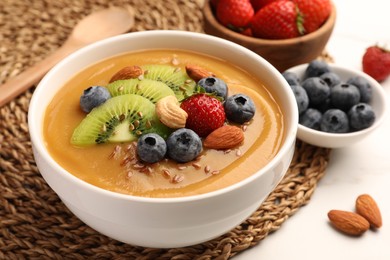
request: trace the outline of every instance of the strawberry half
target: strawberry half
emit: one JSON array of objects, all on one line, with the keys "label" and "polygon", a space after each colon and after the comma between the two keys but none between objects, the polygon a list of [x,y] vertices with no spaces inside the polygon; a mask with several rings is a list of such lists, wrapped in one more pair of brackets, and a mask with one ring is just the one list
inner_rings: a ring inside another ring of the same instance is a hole
[{"label": "strawberry half", "polygon": [[249,0],[219,0],[216,11],[217,18],[221,24],[235,31],[239,31],[248,26],[254,14],[254,10]]},{"label": "strawberry half", "polygon": [[367,48],[365,53],[362,59],[363,71],[372,77],[379,82],[384,81],[390,74],[390,51],[387,50],[378,46],[372,46]]},{"label": "strawberry half", "polygon": [[186,127],[194,131],[201,137],[206,136],[214,130],[222,126],[225,122],[226,117],[223,105],[219,100],[214,97],[207,94],[199,93],[201,94],[195,94],[185,99],[181,104],[181,108],[187,112],[188,116],[186,123]]},{"label": "strawberry half", "polygon": [[301,35],[300,31],[301,27],[301,21],[298,16],[297,8],[294,2],[286,0],[281,0],[270,3],[259,10],[255,15],[252,20],[251,25],[252,32],[254,36],[259,38],[274,39],[282,39],[293,38]]},{"label": "strawberry half", "polygon": [[330,0],[293,0],[296,4],[299,9],[299,12],[303,19],[303,26],[305,34],[311,33],[319,28],[326,21],[329,16],[331,12],[331,4]]}]

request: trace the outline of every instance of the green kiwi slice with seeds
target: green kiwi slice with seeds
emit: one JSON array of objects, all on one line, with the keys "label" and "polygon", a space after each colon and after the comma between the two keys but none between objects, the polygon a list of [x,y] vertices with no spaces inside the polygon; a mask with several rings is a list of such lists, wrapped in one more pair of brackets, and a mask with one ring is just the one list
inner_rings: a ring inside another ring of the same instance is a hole
[{"label": "green kiwi slice with seeds", "polygon": [[173,90],[176,96],[179,101],[192,94],[196,85],[195,81],[190,78],[185,71],[179,67],[169,66],[171,65],[158,64],[146,65],[142,66],[142,68],[144,71],[144,78],[159,81],[164,83]]},{"label": "green kiwi slice with seeds", "polygon": [[166,139],[171,130],[160,122],[155,112],[155,105],[148,99],[139,95],[133,94],[127,94],[110,98],[104,103],[98,107],[94,108],[81,122],[74,131],[71,140],[72,144],[81,146],[95,144],[110,142],[128,142],[136,140],[141,134],[153,132],[158,134]]},{"label": "green kiwi slice with seeds", "polygon": [[155,103],[162,98],[171,95],[175,95],[172,89],[168,87],[165,83],[159,81],[148,79],[128,79],[126,80],[118,80],[111,83],[106,86],[112,96],[115,96],[127,94],[135,94],[140,95],[146,98]]}]

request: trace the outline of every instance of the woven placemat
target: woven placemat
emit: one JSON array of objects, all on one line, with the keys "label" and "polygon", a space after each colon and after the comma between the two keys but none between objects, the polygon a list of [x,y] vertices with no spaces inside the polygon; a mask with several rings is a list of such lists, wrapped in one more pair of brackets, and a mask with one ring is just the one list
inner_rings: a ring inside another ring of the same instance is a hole
[{"label": "woven placemat", "polygon": [[[138,247],[121,243],[98,233],[84,224],[69,211],[41,177],[33,159],[27,124],[27,112],[32,89],[0,109],[0,259],[86,259],[110,259],[114,258],[139,259],[227,259],[246,249],[256,245],[269,234],[279,229],[282,224],[302,206],[308,203],[317,183],[324,173],[329,159],[330,150],[311,146],[298,141],[292,163],[286,176],[264,203],[250,218],[230,232],[209,242],[185,248],[157,249]],[[119,6],[131,5],[134,9],[136,17],[134,31],[154,29],[176,29],[202,32],[202,18],[200,5],[202,1],[174,0],[155,1],[133,0],[81,0],[77,1],[65,0],[0,0],[0,84],[43,58],[62,44],[77,21],[94,10],[98,10],[112,5]]]}]

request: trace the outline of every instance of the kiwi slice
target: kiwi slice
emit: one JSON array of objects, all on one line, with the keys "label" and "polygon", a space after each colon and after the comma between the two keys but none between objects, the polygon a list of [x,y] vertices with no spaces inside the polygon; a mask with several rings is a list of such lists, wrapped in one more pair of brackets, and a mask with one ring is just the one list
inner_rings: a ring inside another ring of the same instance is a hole
[{"label": "kiwi slice", "polygon": [[188,96],[192,94],[196,85],[196,83],[189,77],[185,71],[179,67],[169,66],[171,65],[156,64],[151,65],[145,65],[141,68],[144,70],[144,78],[159,81],[164,83],[170,87],[174,92],[179,101]]},{"label": "kiwi slice", "polygon": [[127,94],[135,94],[140,95],[146,98],[155,103],[160,99],[167,96],[172,95],[174,96],[175,94],[172,89],[168,87],[165,83],[149,79],[145,79],[141,80],[137,79],[128,79],[126,80],[118,80],[111,83],[107,85],[107,87],[111,95],[111,96],[115,96]]},{"label": "kiwi slice", "polygon": [[109,142],[126,142],[136,140],[141,134],[152,132],[159,134],[166,139],[170,132],[169,128],[164,125],[159,121],[155,111],[155,105],[148,99],[139,95],[133,94],[127,94],[110,98],[104,103],[98,107],[94,108],[81,122],[74,131],[70,142],[75,145],[84,145],[97,144]]}]

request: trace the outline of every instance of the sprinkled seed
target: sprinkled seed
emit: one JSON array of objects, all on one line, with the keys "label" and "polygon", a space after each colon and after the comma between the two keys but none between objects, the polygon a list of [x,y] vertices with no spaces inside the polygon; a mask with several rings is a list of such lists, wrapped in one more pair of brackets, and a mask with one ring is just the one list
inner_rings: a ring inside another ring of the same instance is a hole
[{"label": "sprinkled seed", "polygon": [[130,178],[133,176],[133,172],[132,171],[128,171],[127,173],[127,177]]},{"label": "sprinkled seed", "polygon": [[107,129],[106,124],[103,124],[101,131],[102,133],[103,131],[103,133],[107,131]]},{"label": "sprinkled seed", "polygon": [[181,71],[181,69],[182,68],[178,67],[176,68],[175,68],[173,72],[175,73]]},{"label": "sprinkled seed", "polygon": [[247,129],[248,125],[242,125],[242,130],[245,132]]},{"label": "sprinkled seed", "polygon": [[176,175],[172,178],[171,182],[174,183],[178,183],[183,181],[184,180],[184,176],[182,175]]},{"label": "sprinkled seed", "polygon": [[186,88],[183,86],[179,86],[179,89],[182,91],[186,91]]},{"label": "sprinkled seed", "polygon": [[139,84],[137,84],[136,87],[137,90],[140,90],[141,89],[141,85]]},{"label": "sprinkled seed", "polygon": [[223,152],[226,154],[227,154],[231,152],[231,149],[228,149]]},{"label": "sprinkled seed", "polygon": [[141,169],[145,168],[145,165],[144,165],[140,163],[135,163],[133,166],[133,168],[137,169]]},{"label": "sprinkled seed", "polygon": [[137,135],[142,135],[142,131],[138,130],[136,132]]},{"label": "sprinkled seed", "polygon": [[192,165],[195,169],[199,169],[203,167],[199,164],[197,163],[192,163]]},{"label": "sprinkled seed", "polygon": [[215,170],[211,172],[211,175],[216,175],[220,173],[220,171],[219,170]]},{"label": "sprinkled seed", "polygon": [[163,169],[162,173],[164,177],[169,178],[171,178],[171,174],[169,170],[165,169]]},{"label": "sprinkled seed", "polygon": [[138,111],[137,114],[141,119],[143,116],[142,112],[140,111]]},{"label": "sprinkled seed", "polygon": [[119,121],[121,122],[127,117],[123,114],[121,114],[119,117]]},{"label": "sprinkled seed", "polygon": [[129,129],[131,131],[133,131],[135,128],[135,126],[131,123],[130,122]]},{"label": "sprinkled seed", "polygon": [[187,84],[193,83],[192,82],[192,80],[190,79],[186,79],[184,83]]},{"label": "sprinkled seed", "polygon": [[138,128],[140,124],[140,121],[139,120],[135,120],[134,123],[133,123],[135,128]]},{"label": "sprinkled seed", "polygon": [[239,149],[237,149],[236,154],[236,156],[240,157],[241,155],[242,157],[242,151]]},{"label": "sprinkled seed", "polygon": [[124,88],[125,87],[121,86],[116,90],[119,92],[123,92]]},{"label": "sprinkled seed", "polygon": [[209,173],[211,169],[209,165],[206,165],[204,169],[205,174],[206,173]]},{"label": "sprinkled seed", "polygon": [[179,61],[176,57],[174,57],[171,62],[172,62],[172,64],[176,66],[179,65],[180,62]]},{"label": "sprinkled seed", "polygon": [[143,80],[144,78],[144,74],[140,74],[142,75],[138,76],[138,80]]},{"label": "sprinkled seed", "polygon": [[114,148],[114,149],[110,155],[109,154],[109,159],[111,159],[115,157],[116,157],[117,154],[120,153],[121,149],[122,148],[118,145],[117,144]]},{"label": "sprinkled seed", "polygon": [[121,161],[120,166],[124,166],[128,164],[128,162],[129,164],[132,159],[131,157],[126,157]]},{"label": "sprinkled seed", "polygon": [[179,171],[180,170],[183,170],[187,168],[187,166],[178,166]]},{"label": "sprinkled seed", "polygon": [[152,124],[150,120],[147,120],[145,124],[146,128],[148,128],[148,129],[152,127]]}]

